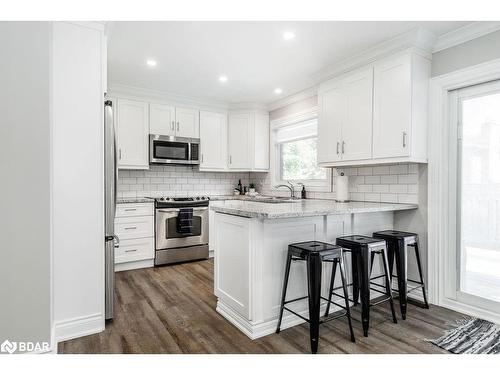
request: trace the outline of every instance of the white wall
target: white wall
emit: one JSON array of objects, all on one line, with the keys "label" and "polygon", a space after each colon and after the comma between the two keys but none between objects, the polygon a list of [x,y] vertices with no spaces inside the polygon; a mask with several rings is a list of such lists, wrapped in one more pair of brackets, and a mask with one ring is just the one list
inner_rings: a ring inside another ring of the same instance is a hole
[{"label": "white wall", "polygon": [[55,22],[53,40],[53,131],[54,251],[54,314],[56,339],[61,340],[100,331],[104,328],[104,228],[103,135],[103,80],[102,71],[103,33],[101,25]]},{"label": "white wall", "polygon": [[479,64],[488,61],[500,58],[500,31],[497,31],[456,46],[434,53],[432,57],[432,77],[437,76],[467,67]]},{"label": "white wall", "polygon": [[50,54],[50,22],[0,22],[0,47],[2,51],[0,61],[0,171],[2,181],[0,195],[0,302],[0,343],[6,339],[17,341],[49,342],[51,335],[50,308],[50,104],[49,96],[50,88],[49,72]]}]

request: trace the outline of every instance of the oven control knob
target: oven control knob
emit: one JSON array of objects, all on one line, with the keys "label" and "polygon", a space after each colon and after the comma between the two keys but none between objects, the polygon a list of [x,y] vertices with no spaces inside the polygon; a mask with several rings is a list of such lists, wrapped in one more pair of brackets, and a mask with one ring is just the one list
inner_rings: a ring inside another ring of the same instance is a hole
[{"label": "oven control knob", "polygon": [[200,200],[200,197],[198,196],[194,199],[199,200]]},{"label": "oven control knob", "polygon": [[207,197],[203,196],[202,195],[201,200],[206,200],[206,198]]}]

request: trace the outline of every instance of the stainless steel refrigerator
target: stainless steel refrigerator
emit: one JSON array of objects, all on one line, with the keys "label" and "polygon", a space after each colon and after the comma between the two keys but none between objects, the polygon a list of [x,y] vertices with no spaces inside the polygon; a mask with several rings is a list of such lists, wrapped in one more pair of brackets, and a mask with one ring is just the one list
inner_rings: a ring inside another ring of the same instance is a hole
[{"label": "stainless steel refrigerator", "polygon": [[114,222],[116,207],[117,160],[116,153],[116,142],[113,115],[113,109],[111,100],[105,100],[104,105],[104,130],[105,152],[105,240],[105,319],[112,319],[114,316],[114,291],[115,287],[114,262],[114,248],[119,246],[119,240],[114,231]]}]

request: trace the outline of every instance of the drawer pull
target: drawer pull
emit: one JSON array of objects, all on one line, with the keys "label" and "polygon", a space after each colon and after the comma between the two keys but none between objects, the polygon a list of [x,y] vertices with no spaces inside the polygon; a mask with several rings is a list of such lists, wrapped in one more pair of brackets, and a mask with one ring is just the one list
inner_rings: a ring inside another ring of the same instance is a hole
[{"label": "drawer pull", "polygon": [[135,252],[139,249],[128,249],[130,250],[125,250],[125,253]]},{"label": "drawer pull", "polygon": [[126,212],[134,211],[138,210],[135,208],[128,208],[130,209],[125,209]]},{"label": "drawer pull", "polygon": [[133,226],[135,227],[126,227],[123,229],[128,230],[132,230],[137,229],[137,226]]}]

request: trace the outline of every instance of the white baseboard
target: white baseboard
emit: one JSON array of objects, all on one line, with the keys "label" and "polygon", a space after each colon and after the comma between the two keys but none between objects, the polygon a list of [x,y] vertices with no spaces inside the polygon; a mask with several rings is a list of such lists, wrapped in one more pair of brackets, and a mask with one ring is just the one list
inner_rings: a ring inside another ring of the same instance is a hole
[{"label": "white baseboard", "polygon": [[101,332],[105,329],[105,320],[103,314],[92,314],[94,315],[85,316],[55,323],[55,336],[56,348],[58,342],[64,341],[88,335]]},{"label": "white baseboard", "polygon": [[[275,333],[278,322],[278,318],[263,322],[253,323],[250,322],[239,314],[229,306],[219,299],[217,303],[216,311],[230,322],[251,339],[254,340],[267,335]],[[298,325],[303,324],[305,321],[294,315],[285,311],[282,319],[281,330],[283,330]],[[330,310],[332,313],[341,309],[335,305],[331,305]],[[299,314],[308,317],[308,309],[296,312]],[[326,302],[323,300],[320,310],[323,314],[326,308]]]},{"label": "white baseboard", "polygon": [[154,259],[146,259],[148,260],[144,260],[115,264],[115,272],[125,271],[129,270],[154,267]]}]

